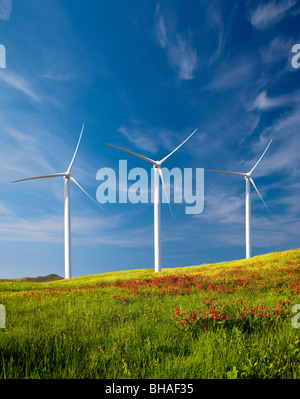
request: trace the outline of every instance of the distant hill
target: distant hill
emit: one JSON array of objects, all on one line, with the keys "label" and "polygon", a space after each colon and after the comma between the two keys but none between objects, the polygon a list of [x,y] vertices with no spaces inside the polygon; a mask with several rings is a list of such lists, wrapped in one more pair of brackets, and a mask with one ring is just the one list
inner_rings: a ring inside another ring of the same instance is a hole
[{"label": "distant hill", "polygon": [[0,279],[0,282],[12,281],[27,282],[48,282],[62,280],[64,278],[56,274],[50,274],[45,276],[31,277],[18,278],[8,279]]},{"label": "distant hill", "polygon": [[25,277],[17,280],[21,281],[36,282],[48,282],[61,280],[64,278],[56,274],[51,274],[46,276],[30,277]]}]

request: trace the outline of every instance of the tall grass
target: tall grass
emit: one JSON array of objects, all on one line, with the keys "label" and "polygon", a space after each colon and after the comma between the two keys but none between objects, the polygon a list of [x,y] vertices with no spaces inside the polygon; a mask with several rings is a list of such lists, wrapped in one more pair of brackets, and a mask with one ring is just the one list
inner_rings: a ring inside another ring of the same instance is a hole
[{"label": "tall grass", "polygon": [[[110,273],[48,283],[10,282],[0,282],[0,302],[6,306],[6,329],[0,329],[0,378],[220,378],[300,378],[300,341],[299,330],[291,326],[291,306],[299,302],[300,272],[300,250],[292,250],[235,262],[178,269],[165,269],[158,275],[151,270],[144,270]],[[212,307],[217,317],[207,309],[206,330],[202,324],[203,309],[213,297]],[[261,314],[255,315],[250,310],[243,319],[241,312],[252,307],[264,306]],[[230,319],[221,320],[220,316],[225,309]],[[277,313],[279,300],[283,304],[281,313]],[[270,311],[270,317],[264,316],[262,312]],[[175,317],[176,307],[180,316]],[[220,311],[216,311],[218,302]]]}]

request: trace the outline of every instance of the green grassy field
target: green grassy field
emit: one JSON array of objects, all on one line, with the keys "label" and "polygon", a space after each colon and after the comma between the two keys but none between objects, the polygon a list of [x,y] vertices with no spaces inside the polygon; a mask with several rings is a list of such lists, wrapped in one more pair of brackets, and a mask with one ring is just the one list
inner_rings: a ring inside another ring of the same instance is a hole
[{"label": "green grassy field", "polygon": [[103,378],[118,379],[163,378],[218,379],[234,378],[249,379],[300,378],[300,329],[292,327],[292,306],[299,303],[300,277],[300,249],[273,253],[251,259],[210,265],[171,269],[164,269],[159,275],[147,269],[102,274],[45,283],[6,281],[0,282],[0,302],[6,308],[6,329],[0,329],[0,377],[12,379],[19,378]]}]

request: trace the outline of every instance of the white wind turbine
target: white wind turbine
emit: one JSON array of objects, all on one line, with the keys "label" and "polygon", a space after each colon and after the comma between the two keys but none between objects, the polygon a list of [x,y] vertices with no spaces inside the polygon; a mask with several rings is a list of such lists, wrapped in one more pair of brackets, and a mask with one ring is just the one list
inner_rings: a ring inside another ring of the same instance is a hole
[{"label": "white wind turbine", "polygon": [[264,155],[272,142],[272,138],[261,156],[257,162],[251,170],[247,173],[233,172],[217,170],[206,170],[204,171],[218,172],[236,175],[244,176],[246,181],[246,199],[245,197],[246,203],[245,209],[246,233],[246,258],[251,258],[251,210],[250,187],[250,182],[251,182],[257,193],[265,206],[272,216],[272,214],[270,210],[263,199],[256,186],[251,176],[253,172],[258,165]]},{"label": "white wind turbine", "polygon": [[101,208],[105,211],[79,184],[71,174],[71,171],[75,158],[81,139],[84,127],[83,123],[80,135],[73,157],[69,166],[66,172],[28,178],[22,179],[11,182],[14,183],[29,180],[49,178],[59,177],[63,177],[65,182],[65,190],[64,213],[64,234],[65,256],[65,278],[67,279],[71,277],[71,226],[70,203],[70,180],[72,180],[87,196]]},{"label": "white wind turbine", "polygon": [[[144,160],[153,164],[154,172],[154,252],[155,268],[155,272],[161,272],[161,240],[160,236],[161,232],[160,209],[160,177],[161,179],[166,198],[168,199],[161,169],[161,164],[165,161],[187,141],[198,129],[197,128],[194,132],[169,154],[165,157],[159,161],[155,161],[151,159],[120,147],[110,144],[106,143],[106,144],[132,154]],[[172,215],[173,216],[170,205],[168,201],[169,208]]]}]

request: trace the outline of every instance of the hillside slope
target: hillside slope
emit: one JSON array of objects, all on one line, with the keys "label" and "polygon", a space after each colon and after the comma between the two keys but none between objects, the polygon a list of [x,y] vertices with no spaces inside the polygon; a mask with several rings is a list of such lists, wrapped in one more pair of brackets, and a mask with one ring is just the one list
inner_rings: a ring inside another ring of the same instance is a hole
[{"label": "hillside slope", "polygon": [[273,253],[245,260],[208,265],[171,269],[165,269],[160,273],[145,269],[107,273],[50,282],[14,281],[0,282],[0,301],[5,307],[7,315],[5,333],[0,334],[1,355],[0,364],[0,378],[183,378],[267,378],[300,378],[300,342],[297,322],[292,324],[292,306],[299,303],[300,281],[300,249]]}]

